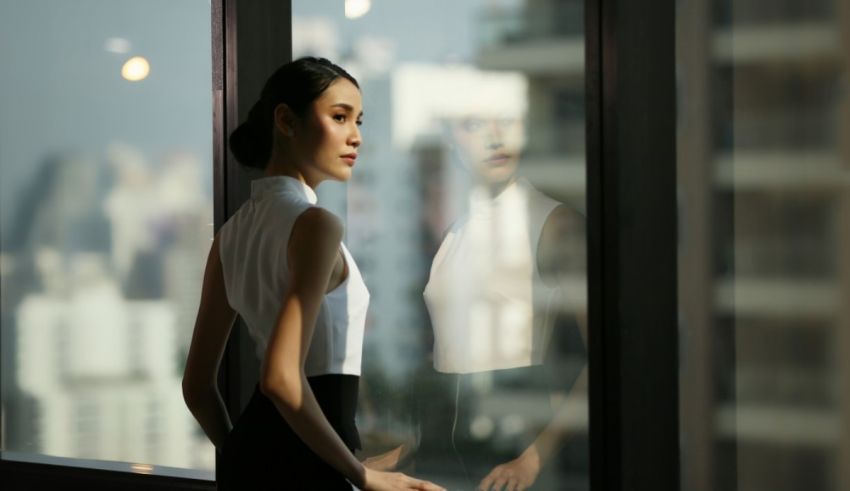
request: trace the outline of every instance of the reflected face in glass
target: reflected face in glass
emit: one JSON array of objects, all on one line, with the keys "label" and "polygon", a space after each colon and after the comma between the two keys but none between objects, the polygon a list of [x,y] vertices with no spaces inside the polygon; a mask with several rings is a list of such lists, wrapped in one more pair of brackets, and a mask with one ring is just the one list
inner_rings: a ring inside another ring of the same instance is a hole
[{"label": "reflected face in glass", "polygon": [[471,115],[451,121],[451,128],[453,137],[463,163],[481,181],[494,183],[506,180],[512,176],[516,170],[525,141],[523,120],[519,117],[508,116],[503,117]]},{"label": "reflected face in glass", "polygon": [[361,143],[360,125],[362,121],[362,102],[360,90],[347,79],[341,78],[333,82],[312,104],[311,109],[302,122],[297,135],[309,173],[320,175],[322,179],[331,179],[339,181],[349,181],[356,162],[358,149]]}]

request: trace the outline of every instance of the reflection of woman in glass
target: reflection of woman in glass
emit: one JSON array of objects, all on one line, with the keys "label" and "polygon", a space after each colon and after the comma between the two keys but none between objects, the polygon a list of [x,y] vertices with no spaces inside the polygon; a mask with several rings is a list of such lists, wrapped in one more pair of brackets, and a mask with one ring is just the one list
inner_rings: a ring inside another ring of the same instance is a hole
[{"label": "reflection of woman in glass", "polygon": [[[184,377],[184,392],[187,404],[220,454],[219,489],[351,489],[351,482],[362,489],[441,489],[432,484],[397,473],[382,472],[363,466],[352,453],[360,444],[354,418],[361,364],[362,339],[369,294],[350,253],[341,242],[343,227],[338,218],[316,204],[315,187],[326,179],[348,181],[360,146],[361,96],[357,82],[341,68],[323,59],[306,58],[284,65],[270,77],[248,118],[230,137],[231,150],[241,163],[265,170],[265,177],[252,182],[251,198],[227,221],[213,241],[204,279],[201,302]],[[236,313],[244,319],[262,363],[261,380],[251,400],[233,428],[215,384],[217,369]]]},{"label": "reflection of woman in glass", "polygon": [[479,489],[526,489],[536,482],[542,487],[551,487],[558,478],[539,479],[543,470],[552,470],[561,464],[548,465],[566,436],[558,414],[563,406],[555,402],[573,391],[583,364],[584,348],[577,321],[581,316],[581,298],[572,298],[565,287],[569,273],[584,278],[584,219],[577,211],[544,195],[516,173],[524,143],[525,130],[522,118],[514,114],[467,113],[450,120],[451,139],[473,180],[465,213],[451,226],[433,260],[429,281],[424,293],[433,328],[435,381],[453,391],[442,430],[423,432],[423,446],[430,439],[449,439],[449,445],[468,480]]}]

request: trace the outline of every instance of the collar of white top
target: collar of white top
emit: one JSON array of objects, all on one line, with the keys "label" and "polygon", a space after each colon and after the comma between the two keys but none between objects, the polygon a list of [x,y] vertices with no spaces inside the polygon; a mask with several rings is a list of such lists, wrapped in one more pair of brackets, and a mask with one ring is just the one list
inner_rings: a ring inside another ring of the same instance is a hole
[{"label": "collar of white top", "polygon": [[304,182],[289,176],[278,175],[274,176],[269,176],[256,179],[251,182],[251,195],[253,199],[269,192],[278,192],[288,190],[295,192],[314,205],[317,203],[317,196],[314,190]]},{"label": "collar of white top", "polygon": [[474,187],[470,190],[468,215],[472,218],[481,219],[489,219],[493,210],[499,208],[517,206],[520,196],[527,193],[531,185],[524,177],[520,177],[500,191],[498,195],[494,196],[490,195],[488,189],[483,186]]}]

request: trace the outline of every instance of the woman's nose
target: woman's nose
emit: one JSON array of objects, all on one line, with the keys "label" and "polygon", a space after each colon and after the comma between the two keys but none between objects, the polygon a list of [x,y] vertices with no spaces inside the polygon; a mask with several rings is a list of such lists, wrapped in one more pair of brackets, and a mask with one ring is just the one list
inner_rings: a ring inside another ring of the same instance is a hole
[{"label": "woman's nose", "polygon": [[361,135],[359,127],[355,126],[353,131],[348,140],[348,144],[356,148],[360,146],[361,140]]},{"label": "woman's nose", "polygon": [[496,148],[501,147],[503,143],[501,131],[497,123],[491,123],[487,125],[486,130],[487,146],[492,149]]}]

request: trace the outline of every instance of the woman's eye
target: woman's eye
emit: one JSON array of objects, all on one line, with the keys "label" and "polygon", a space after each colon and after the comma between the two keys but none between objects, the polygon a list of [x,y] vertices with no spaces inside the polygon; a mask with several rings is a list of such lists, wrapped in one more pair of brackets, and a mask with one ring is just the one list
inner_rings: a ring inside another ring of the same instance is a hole
[{"label": "woman's eye", "polygon": [[362,120],[358,120],[357,122],[356,120],[356,124],[359,126],[362,126],[363,122]]},{"label": "woman's eye", "polygon": [[334,120],[338,121],[339,122],[344,122],[346,117],[344,116],[346,115],[339,114],[333,116]]}]

